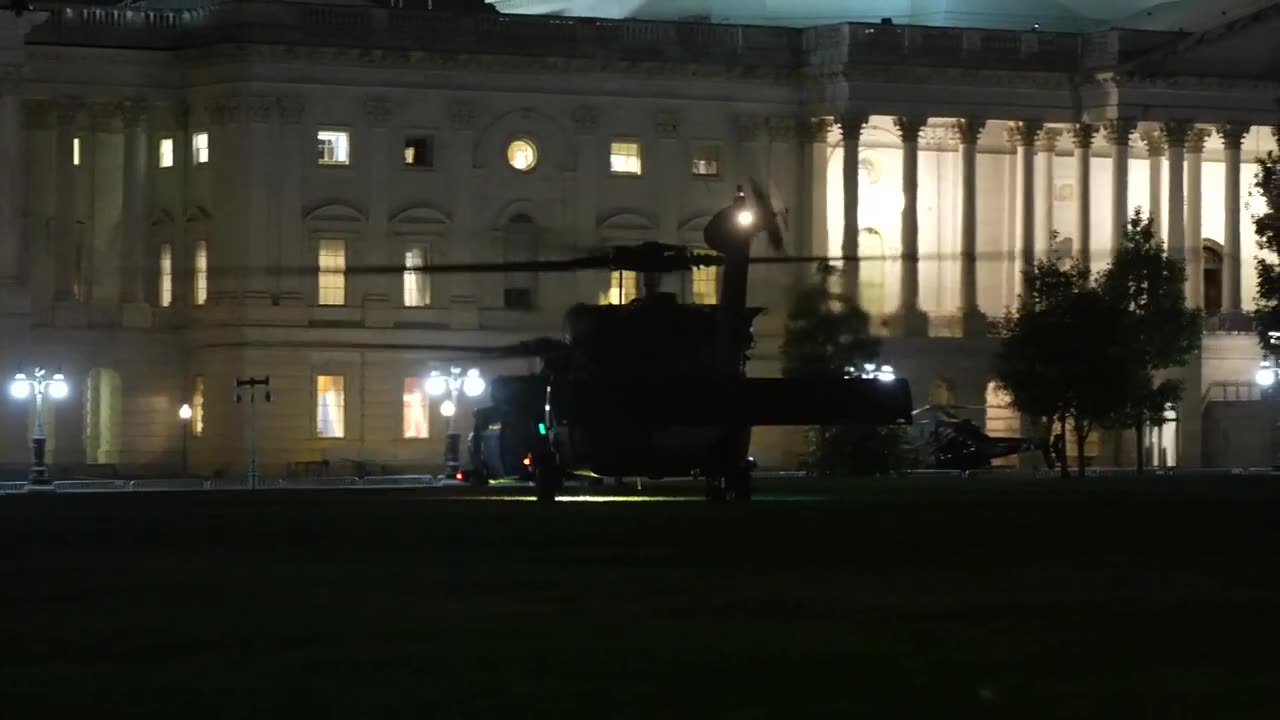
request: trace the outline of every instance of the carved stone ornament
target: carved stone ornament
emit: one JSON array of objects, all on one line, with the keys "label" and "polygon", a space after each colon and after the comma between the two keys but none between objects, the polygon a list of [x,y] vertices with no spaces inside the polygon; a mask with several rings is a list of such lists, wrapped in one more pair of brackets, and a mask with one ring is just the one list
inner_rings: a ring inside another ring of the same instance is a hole
[{"label": "carved stone ornament", "polygon": [[922,130],[926,127],[927,118],[911,117],[896,117],[894,120],[894,126],[902,142],[907,143],[919,142],[920,134]]},{"label": "carved stone ornament", "polygon": [[388,98],[376,97],[378,98],[367,98],[364,103],[364,112],[369,123],[376,126],[384,126],[390,122],[393,114],[393,106],[392,101]]},{"label": "carved stone ornament", "polygon": [[471,131],[475,129],[479,118],[479,110],[475,103],[468,101],[457,101],[450,106],[449,113],[450,122],[455,130],[462,131]]},{"label": "carved stone ornament", "polygon": [[29,99],[24,102],[24,125],[27,129],[36,130],[48,130],[53,128],[55,124],[55,105],[51,101],[43,99]]},{"label": "carved stone ornament", "polygon": [[1163,137],[1159,133],[1152,131],[1148,131],[1140,133],[1140,138],[1147,150],[1148,157],[1160,157],[1164,156],[1166,149],[1165,143]]},{"label": "carved stone ornament", "polygon": [[77,122],[86,105],[82,98],[64,97],[54,101],[54,110],[56,121],[59,126],[74,126]]},{"label": "carved stone ornament", "polygon": [[1044,153],[1052,153],[1056,151],[1060,139],[1062,135],[1062,129],[1055,127],[1043,127],[1038,134],[1036,140],[1036,146],[1038,151]]},{"label": "carved stone ornament", "polygon": [[596,132],[600,121],[598,109],[594,106],[588,105],[581,105],[574,108],[571,112],[571,121],[575,132],[580,135],[591,135]]},{"label": "carved stone ornament", "polygon": [[1159,132],[1169,148],[1185,148],[1187,144],[1188,135],[1193,128],[1192,124],[1188,121],[1180,120],[1175,120],[1161,124]]},{"label": "carved stone ornament", "polygon": [[1130,143],[1130,138],[1136,129],[1136,122],[1130,119],[1124,118],[1119,119],[1113,119],[1105,121],[1102,126],[1104,137],[1109,145],[1128,147]]},{"label": "carved stone ornament", "polygon": [[1206,128],[1193,127],[1188,131],[1186,143],[1187,143],[1187,152],[1191,154],[1203,154],[1206,142],[1212,134],[1211,131]]},{"label": "carved stone ornament", "polygon": [[277,102],[279,115],[283,123],[292,125],[301,123],[303,115],[305,111],[305,104],[301,98],[295,97],[280,97]]},{"label": "carved stone ornament", "polygon": [[1034,146],[1043,127],[1041,123],[1030,121],[1017,121],[1009,123],[1006,133],[1006,140],[1011,144],[1023,147],[1030,147]]},{"label": "carved stone ornament", "polygon": [[925,125],[920,131],[917,136],[922,147],[929,150],[938,151],[953,149],[954,143],[952,129],[948,127],[938,127]]},{"label": "carved stone ornament", "polygon": [[1099,130],[1098,126],[1088,123],[1076,123],[1070,126],[1069,131],[1073,145],[1077,149],[1083,149],[1087,150],[1092,148],[1094,141]]},{"label": "carved stone ornament", "polygon": [[733,120],[735,135],[736,139],[740,142],[756,142],[760,140],[764,126],[764,122],[759,116],[747,114],[742,114],[734,116]]},{"label": "carved stone ornament", "polygon": [[243,117],[243,103],[239,97],[227,97],[214,100],[206,104],[205,109],[210,122],[214,125],[225,125],[237,122]]},{"label": "carved stone ornament", "polygon": [[858,112],[846,112],[840,116],[838,120],[840,127],[842,136],[846,141],[850,139],[858,140],[869,118],[867,114]]},{"label": "carved stone ornament", "polygon": [[1221,124],[1216,127],[1217,134],[1221,137],[1225,149],[1240,149],[1246,136],[1250,130],[1250,126],[1243,124]]},{"label": "carved stone ornament", "polygon": [[139,129],[143,127],[149,115],[149,105],[145,99],[131,98],[120,102],[116,105],[125,129]]},{"label": "carved stone ornament", "polygon": [[776,143],[786,143],[793,142],[797,136],[797,124],[794,117],[787,115],[780,115],[776,116],[770,116],[767,120],[767,129],[770,141]]},{"label": "carved stone ornament", "polygon": [[272,121],[277,105],[276,98],[272,97],[253,96],[245,99],[244,105],[250,121],[254,123],[264,124]]},{"label": "carved stone ornament", "polygon": [[658,137],[662,139],[676,139],[679,134],[679,127],[680,123],[678,113],[673,110],[660,110],[655,115],[655,132]]},{"label": "carved stone ornament", "polygon": [[824,117],[810,119],[801,126],[804,132],[804,136],[802,138],[805,142],[817,144],[826,144],[832,131],[836,124],[834,118]]},{"label": "carved stone ornament", "polygon": [[970,118],[953,120],[950,128],[955,142],[961,145],[976,145],[985,129],[986,123],[985,119]]},{"label": "carved stone ornament", "polygon": [[118,104],[110,102],[92,102],[90,108],[93,130],[101,132],[112,132],[120,129],[121,125],[120,110]]}]

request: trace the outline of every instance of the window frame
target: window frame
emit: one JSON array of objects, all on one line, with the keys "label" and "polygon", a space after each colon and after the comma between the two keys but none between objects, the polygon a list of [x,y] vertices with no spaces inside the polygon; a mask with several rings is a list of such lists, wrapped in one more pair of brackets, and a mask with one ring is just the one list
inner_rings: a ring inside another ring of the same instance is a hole
[{"label": "window frame", "polygon": [[[541,164],[541,149],[537,141],[531,134],[521,134],[509,138],[502,149],[504,164],[512,171],[526,176],[536,171]],[[512,148],[519,143],[526,143],[532,150],[532,162],[527,168],[517,168],[511,157]]]},{"label": "window frame", "polygon": [[[609,270],[608,287],[600,298],[600,305],[625,305],[640,296],[641,274],[635,271],[619,270]],[[614,302],[613,296],[615,288],[614,283],[614,278],[618,279],[619,302]],[[631,287],[627,289],[628,274],[631,281]]]},{"label": "window frame", "polygon": [[161,242],[158,248],[158,274],[157,303],[159,308],[168,308],[172,306],[174,293],[174,261],[173,244],[169,242]]},{"label": "window frame", "polygon": [[[722,180],[724,176],[723,159],[723,147],[722,143],[714,141],[696,140],[691,143],[689,156],[690,160],[690,176],[698,180],[709,181]],[[712,174],[704,174],[696,172],[694,166],[699,160],[700,153],[708,150],[714,151],[715,155],[716,172]]]},{"label": "window frame", "polygon": [[[687,284],[689,303],[703,305],[716,305],[719,301],[720,291],[723,280],[720,267],[714,266],[691,268],[688,274],[688,286]],[[711,273],[711,279],[713,283],[711,302],[707,303],[699,301],[697,289],[698,275],[699,271]]]},{"label": "window frame", "polygon": [[[639,138],[630,136],[619,136],[610,138],[609,143],[609,172],[611,177],[644,177],[643,159],[644,155],[643,144]],[[614,166],[614,156],[629,157],[614,152],[617,145],[635,145],[635,153],[634,157],[636,168],[635,172],[617,170]]]},{"label": "window frame", "polygon": [[[317,155],[315,163],[317,167],[334,168],[341,168],[350,167],[352,163],[352,133],[350,128],[340,126],[323,125],[315,127],[315,139],[317,143],[317,153],[319,153],[319,143],[324,135],[342,136],[344,143],[343,150],[345,154],[345,158],[341,160],[327,161]],[[335,158],[337,155],[337,145],[335,145]]]},{"label": "window frame", "polygon": [[[407,242],[404,246],[404,261],[405,269],[402,276],[401,306],[405,308],[427,308],[432,306],[432,288],[430,274],[425,271],[426,267],[430,265],[431,260],[429,240]],[[408,301],[410,276],[414,273],[420,273],[422,277],[422,302],[410,305]],[[409,255],[417,250],[421,252],[421,265],[415,269],[411,269],[409,263]]]},{"label": "window frame", "polygon": [[[347,374],[336,369],[327,369],[323,370],[313,370],[311,386],[313,428],[313,437],[318,440],[327,441],[342,441],[348,439],[347,395],[349,388],[346,382]],[[339,378],[341,387],[341,426],[337,435],[322,435],[320,426],[321,408],[321,401],[320,378]]]},{"label": "window frame", "polygon": [[192,250],[192,291],[191,298],[193,307],[201,307],[207,304],[208,298],[208,241],[203,238],[198,238],[193,241]]},{"label": "window frame", "polygon": [[[316,307],[348,307],[347,267],[348,249],[349,243],[346,237],[334,234],[321,233],[316,236],[314,250],[317,261],[316,290]],[[322,261],[324,244],[331,242],[342,243],[342,265],[341,270],[325,270]],[[324,287],[323,280],[328,274],[337,274],[341,279],[342,301],[338,303],[324,302]]]},{"label": "window frame", "polygon": [[[436,133],[431,131],[422,131],[408,130],[403,136],[401,163],[402,169],[412,171],[432,171],[437,169],[437,152]],[[430,149],[430,164],[421,164],[404,162],[403,151],[408,149],[410,142],[419,139],[426,140]]]},{"label": "window frame", "polygon": [[[211,159],[211,139],[209,131],[205,130],[196,130],[191,133],[191,148],[192,166],[198,167],[210,164]],[[199,144],[201,137],[205,140],[203,149]],[[201,150],[205,152],[202,160],[201,158]]]},{"label": "window frame", "polygon": [[[172,136],[163,136],[158,139],[157,146],[157,169],[170,169],[175,167],[177,158],[176,151],[176,139]],[[168,161],[166,165],[166,143],[168,148]]]},{"label": "window frame", "polygon": [[[432,439],[432,414],[436,409],[436,404],[432,402],[431,396],[426,393],[424,374],[406,374],[401,383],[401,390],[402,416],[401,427],[397,440],[412,442],[419,442]],[[404,422],[403,409],[405,386],[411,380],[417,381],[425,402],[425,436],[407,436]]]},{"label": "window frame", "polygon": [[205,420],[205,379],[203,374],[195,374],[192,378],[190,397],[192,416],[188,425],[192,437],[198,438],[203,436]]},{"label": "window frame", "polygon": [[72,146],[71,150],[72,160],[72,165],[75,167],[80,167],[83,159],[83,143],[82,136],[76,134],[72,139]]}]

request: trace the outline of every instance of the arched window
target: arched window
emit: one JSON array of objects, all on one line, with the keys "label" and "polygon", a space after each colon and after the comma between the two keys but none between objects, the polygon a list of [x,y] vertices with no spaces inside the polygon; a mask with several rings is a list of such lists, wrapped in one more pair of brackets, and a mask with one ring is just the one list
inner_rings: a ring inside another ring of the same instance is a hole
[{"label": "arched window", "polygon": [[[504,232],[503,243],[503,261],[508,263],[533,261],[537,256],[537,226],[531,216],[522,213],[514,215],[508,219]],[[536,274],[531,272],[507,272],[504,277],[503,308],[515,310],[530,310],[534,308],[536,299]]]},{"label": "arched window", "polygon": [[1215,241],[1207,238],[1203,240],[1203,308],[1206,315],[1212,317],[1220,314],[1223,302],[1223,257],[1222,246]]},{"label": "arched window", "polygon": [[96,368],[90,371],[86,380],[86,391],[84,395],[85,429],[84,445],[86,453],[86,464],[106,464],[119,462],[123,427],[122,406],[122,383],[118,373],[111,369]]},{"label": "arched window", "polygon": [[858,294],[858,301],[863,310],[872,315],[881,315],[887,312],[887,281],[888,265],[887,248],[883,237],[879,231],[873,228],[864,228],[859,231],[858,246],[859,266],[858,279],[859,283]]}]

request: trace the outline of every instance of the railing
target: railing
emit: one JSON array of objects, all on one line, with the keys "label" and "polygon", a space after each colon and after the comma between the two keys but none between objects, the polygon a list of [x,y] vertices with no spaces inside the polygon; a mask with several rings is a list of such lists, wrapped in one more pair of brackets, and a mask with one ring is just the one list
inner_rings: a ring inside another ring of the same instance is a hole
[{"label": "railing", "polygon": [[814,65],[851,64],[897,64],[944,65],[952,67],[1008,67],[1012,61],[1021,69],[1038,70],[1073,71],[1080,65],[1082,36],[1074,33],[1055,33],[857,23],[803,29],[803,45],[808,63]]},{"label": "railing", "polygon": [[1210,384],[1203,394],[1202,401],[1202,407],[1212,402],[1241,402],[1258,401],[1263,398],[1263,388],[1254,382],[1246,381],[1218,381]]},{"label": "railing", "polygon": [[1202,328],[1205,333],[1251,334],[1256,332],[1255,322],[1252,315],[1241,313],[1223,313],[1205,317]]}]

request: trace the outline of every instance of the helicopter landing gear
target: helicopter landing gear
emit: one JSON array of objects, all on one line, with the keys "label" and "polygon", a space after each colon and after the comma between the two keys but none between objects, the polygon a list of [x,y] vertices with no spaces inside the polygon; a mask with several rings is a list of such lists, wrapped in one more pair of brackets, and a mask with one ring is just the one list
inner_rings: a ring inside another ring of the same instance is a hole
[{"label": "helicopter landing gear", "polygon": [[709,502],[724,502],[727,498],[726,486],[722,477],[715,475],[709,475],[705,477],[706,500]]},{"label": "helicopter landing gear", "polygon": [[558,467],[553,464],[549,463],[544,465],[538,465],[534,477],[537,502],[554,502],[557,494],[563,487],[563,474]]},{"label": "helicopter landing gear", "polygon": [[746,468],[734,471],[726,477],[726,483],[727,489],[730,499],[740,502],[749,502],[752,498],[752,479],[750,471]]}]

